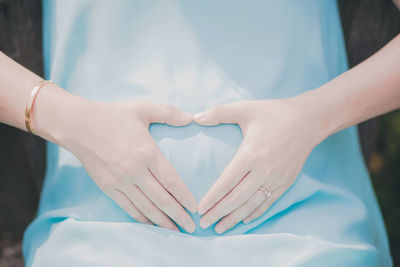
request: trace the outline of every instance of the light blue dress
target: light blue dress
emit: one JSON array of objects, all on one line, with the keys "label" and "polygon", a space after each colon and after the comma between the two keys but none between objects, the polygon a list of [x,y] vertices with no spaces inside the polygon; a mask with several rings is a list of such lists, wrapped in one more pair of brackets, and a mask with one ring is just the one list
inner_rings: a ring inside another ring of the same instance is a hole
[{"label": "light blue dress", "polygon": [[[230,1],[159,0],[151,1],[61,0],[57,1],[43,0],[43,20],[45,76],[72,93],[97,101],[115,101],[140,97],[176,106],[184,111],[197,112],[217,104],[250,99],[264,99],[290,97],[324,84],[348,68],[339,14],[336,1],[330,0]],[[23,251],[27,266],[53,267],[126,266],[392,266],[385,227],[361,152],[356,127],[350,127],[329,137],[313,150],[292,187],[263,215],[247,225],[241,223],[221,235],[215,233],[214,226],[204,229],[199,227],[199,215],[190,213],[197,225],[195,233],[177,232],[159,227],[136,222],[99,189],[74,155],[52,143],[47,143],[47,170],[38,213],[24,234]],[[182,128],[160,124],[151,124],[149,130],[161,149],[199,202],[232,158],[242,139],[241,129],[235,123],[209,127],[192,123]]]}]

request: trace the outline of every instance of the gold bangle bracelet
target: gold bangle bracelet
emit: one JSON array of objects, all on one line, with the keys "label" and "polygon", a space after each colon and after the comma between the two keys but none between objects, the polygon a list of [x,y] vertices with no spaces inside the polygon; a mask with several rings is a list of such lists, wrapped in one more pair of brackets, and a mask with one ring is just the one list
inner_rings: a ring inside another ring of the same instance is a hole
[{"label": "gold bangle bracelet", "polygon": [[26,107],[25,110],[25,124],[27,129],[29,133],[34,134],[36,134],[34,132],[31,124],[32,120],[32,113],[34,102],[39,91],[39,90],[47,84],[49,84],[54,83],[50,80],[42,80],[37,83],[37,84],[33,89],[27,101]]}]

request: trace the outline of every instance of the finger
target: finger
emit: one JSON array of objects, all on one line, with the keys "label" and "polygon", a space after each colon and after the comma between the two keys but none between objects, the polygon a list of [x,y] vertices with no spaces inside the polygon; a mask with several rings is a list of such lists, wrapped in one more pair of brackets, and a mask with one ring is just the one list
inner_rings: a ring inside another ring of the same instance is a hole
[{"label": "finger", "polygon": [[282,194],[283,193],[281,189],[279,188],[271,191],[271,196],[268,198],[251,213],[243,220],[243,223],[247,224],[263,215],[269,208]]},{"label": "finger", "polygon": [[203,125],[211,126],[212,125],[216,125],[220,123],[238,123],[243,115],[243,111],[242,109],[244,105],[241,100],[240,102],[236,102],[218,105],[210,108],[202,112],[194,114],[193,119],[196,123]]},{"label": "finger", "polygon": [[140,222],[149,224],[153,224],[151,220],[150,220],[135,206],[123,192],[118,189],[115,189],[109,196],[128,214],[137,221]]},{"label": "finger", "polygon": [[125,193],[128,197],[137,207],[143,214],[157,225],[161,227],[173,230],[180,232],[179,228],[175,224],[172,220],[157,207],[148,198],[136,185],[128,183],[120,190]]},{"label": "finger", "polygon": [[249,174],[236,186],[220,201],[201,218],[200,222],[201,228],[206,228],[214,223],[224,216],[228,214],[240,206],[250,198],[258,188],[262,185],[262,181],[258,182],[256,180],[260,176],[255,172],[249,172]]},{"label": "finger", "polygon": [[227,215],[219,221],[215,228],[215,231],[220,234],[228,230],[233,227],[249,215],[260,205],[266,200],[266,197],[264,193],[260,190],[256,190],[256,192],[243,204],[238,208],[233,211]]},{"label": "finger", "polygon": [[116,178],[115,180],[116,175],[102,165],[101,164],[93,168],[88,168],[89,164],[85,161],[82,160],[83,165],[89,174],[93,179],[99,186],[104,193],[109,197],[130,216],[139,222],[150,224],[155,224],[142,213],[123,191],[117,188],[117,185],[120,184]]},{"label": "finger", "polygon": [[197,202],[195,198],[188,188],[179,176],[175,169],[172,165],[165,157],[160,150],[155,159],[151,161],[149,167],[154,176],[171,195],[183,206],[193,213],[196,213],[197,209]]},{"label": "finger", "polygon": [[219,178],[217,180],[212,186],[204,197],[203,197],[198,206],[198,212],[201,216],[212,207],[230,191],[236,184],[242,180],[244,176],[248,173],[248,168],[243,164],[244,160],[243,158],[244,156],[241,152],[241,146],[240,146],[233,159],[223,171]]},{"label": "finger", "polygon": [[195,229],[195,224],[190,216],[171,194],[168,193],[165,189],[151,173],[148,171],[143,176],[144,182],[140,184],[140,188],[153,203],[167,215],[177,223],[183,227],[186,231],[192,233]]},{"label": "finger", "polygon": [[182,111],[175,107],[171,105],[153,102],[149,101],[146,107],[146,111],[149,123],[166,123],[170,125],[177,126],[182,126],[192,122],[193,118],[193,114],[191,113]]}]

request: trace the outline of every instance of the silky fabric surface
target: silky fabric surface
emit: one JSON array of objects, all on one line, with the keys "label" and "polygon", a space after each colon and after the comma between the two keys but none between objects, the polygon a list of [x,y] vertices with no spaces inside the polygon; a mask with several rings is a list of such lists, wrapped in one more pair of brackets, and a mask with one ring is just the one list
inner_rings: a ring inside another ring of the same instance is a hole
[{"label": "silky fabric surface", "polygon": [[[290,97],[322,85],[348,69],[339,15],[336,1],[307,0],[253,1],[129,1],[81,0],[57,1],[43,0],[43,42],[46,79],[51,79],[69,92],[97,101],[113,101],[142,98],[173,105],[187,112],[202,111],[214,105],[244,100]],[[27,266],[268,266],[392,266],[385,227],[361,152],[356,127],[350,127],[327,138],[312,151],[296,181],[274,205],[260,217],[248,224],[240,223],[223,234],[217,234],[214,230],[215,224],[206,229],[199,228],[200,215],[190,213],[197,225],[195,233],[179,232],[137,222],[128,215],[100,190],[73,154],[52,143],[47,142],[47,170],[37,216],[24,233],[23,251]],[[179,128],[162,124],[151,124],[149,130],[163,152],[199,202],[233,157],[243,138],[239,126],[235,124],[224,124],[216,126],[202,126],[193,123]]]}]

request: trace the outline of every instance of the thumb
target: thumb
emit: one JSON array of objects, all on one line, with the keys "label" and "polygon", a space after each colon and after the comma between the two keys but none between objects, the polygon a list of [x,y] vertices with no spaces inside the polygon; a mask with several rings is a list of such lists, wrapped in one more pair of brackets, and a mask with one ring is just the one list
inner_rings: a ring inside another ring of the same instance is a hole
[{"label": "thumb", "polygon": [[148,119],[149,123],[166,123],[170,125],[177,126],[183,126],[193,121],[193,114],[191,113],[182,111],[171,105],[151,102],[147,107],[147,111]]},{"label": "thumb", "polygon": [[197,123],[201,125],[211,126],[212,125],[216,125],[220,123],[238,123],[243,115],[241,111],[243,105],[239,102],[235,102],[233,103],[221,104],[210,108],[202,112],[197,113],[193,116],[193,120]]}]

